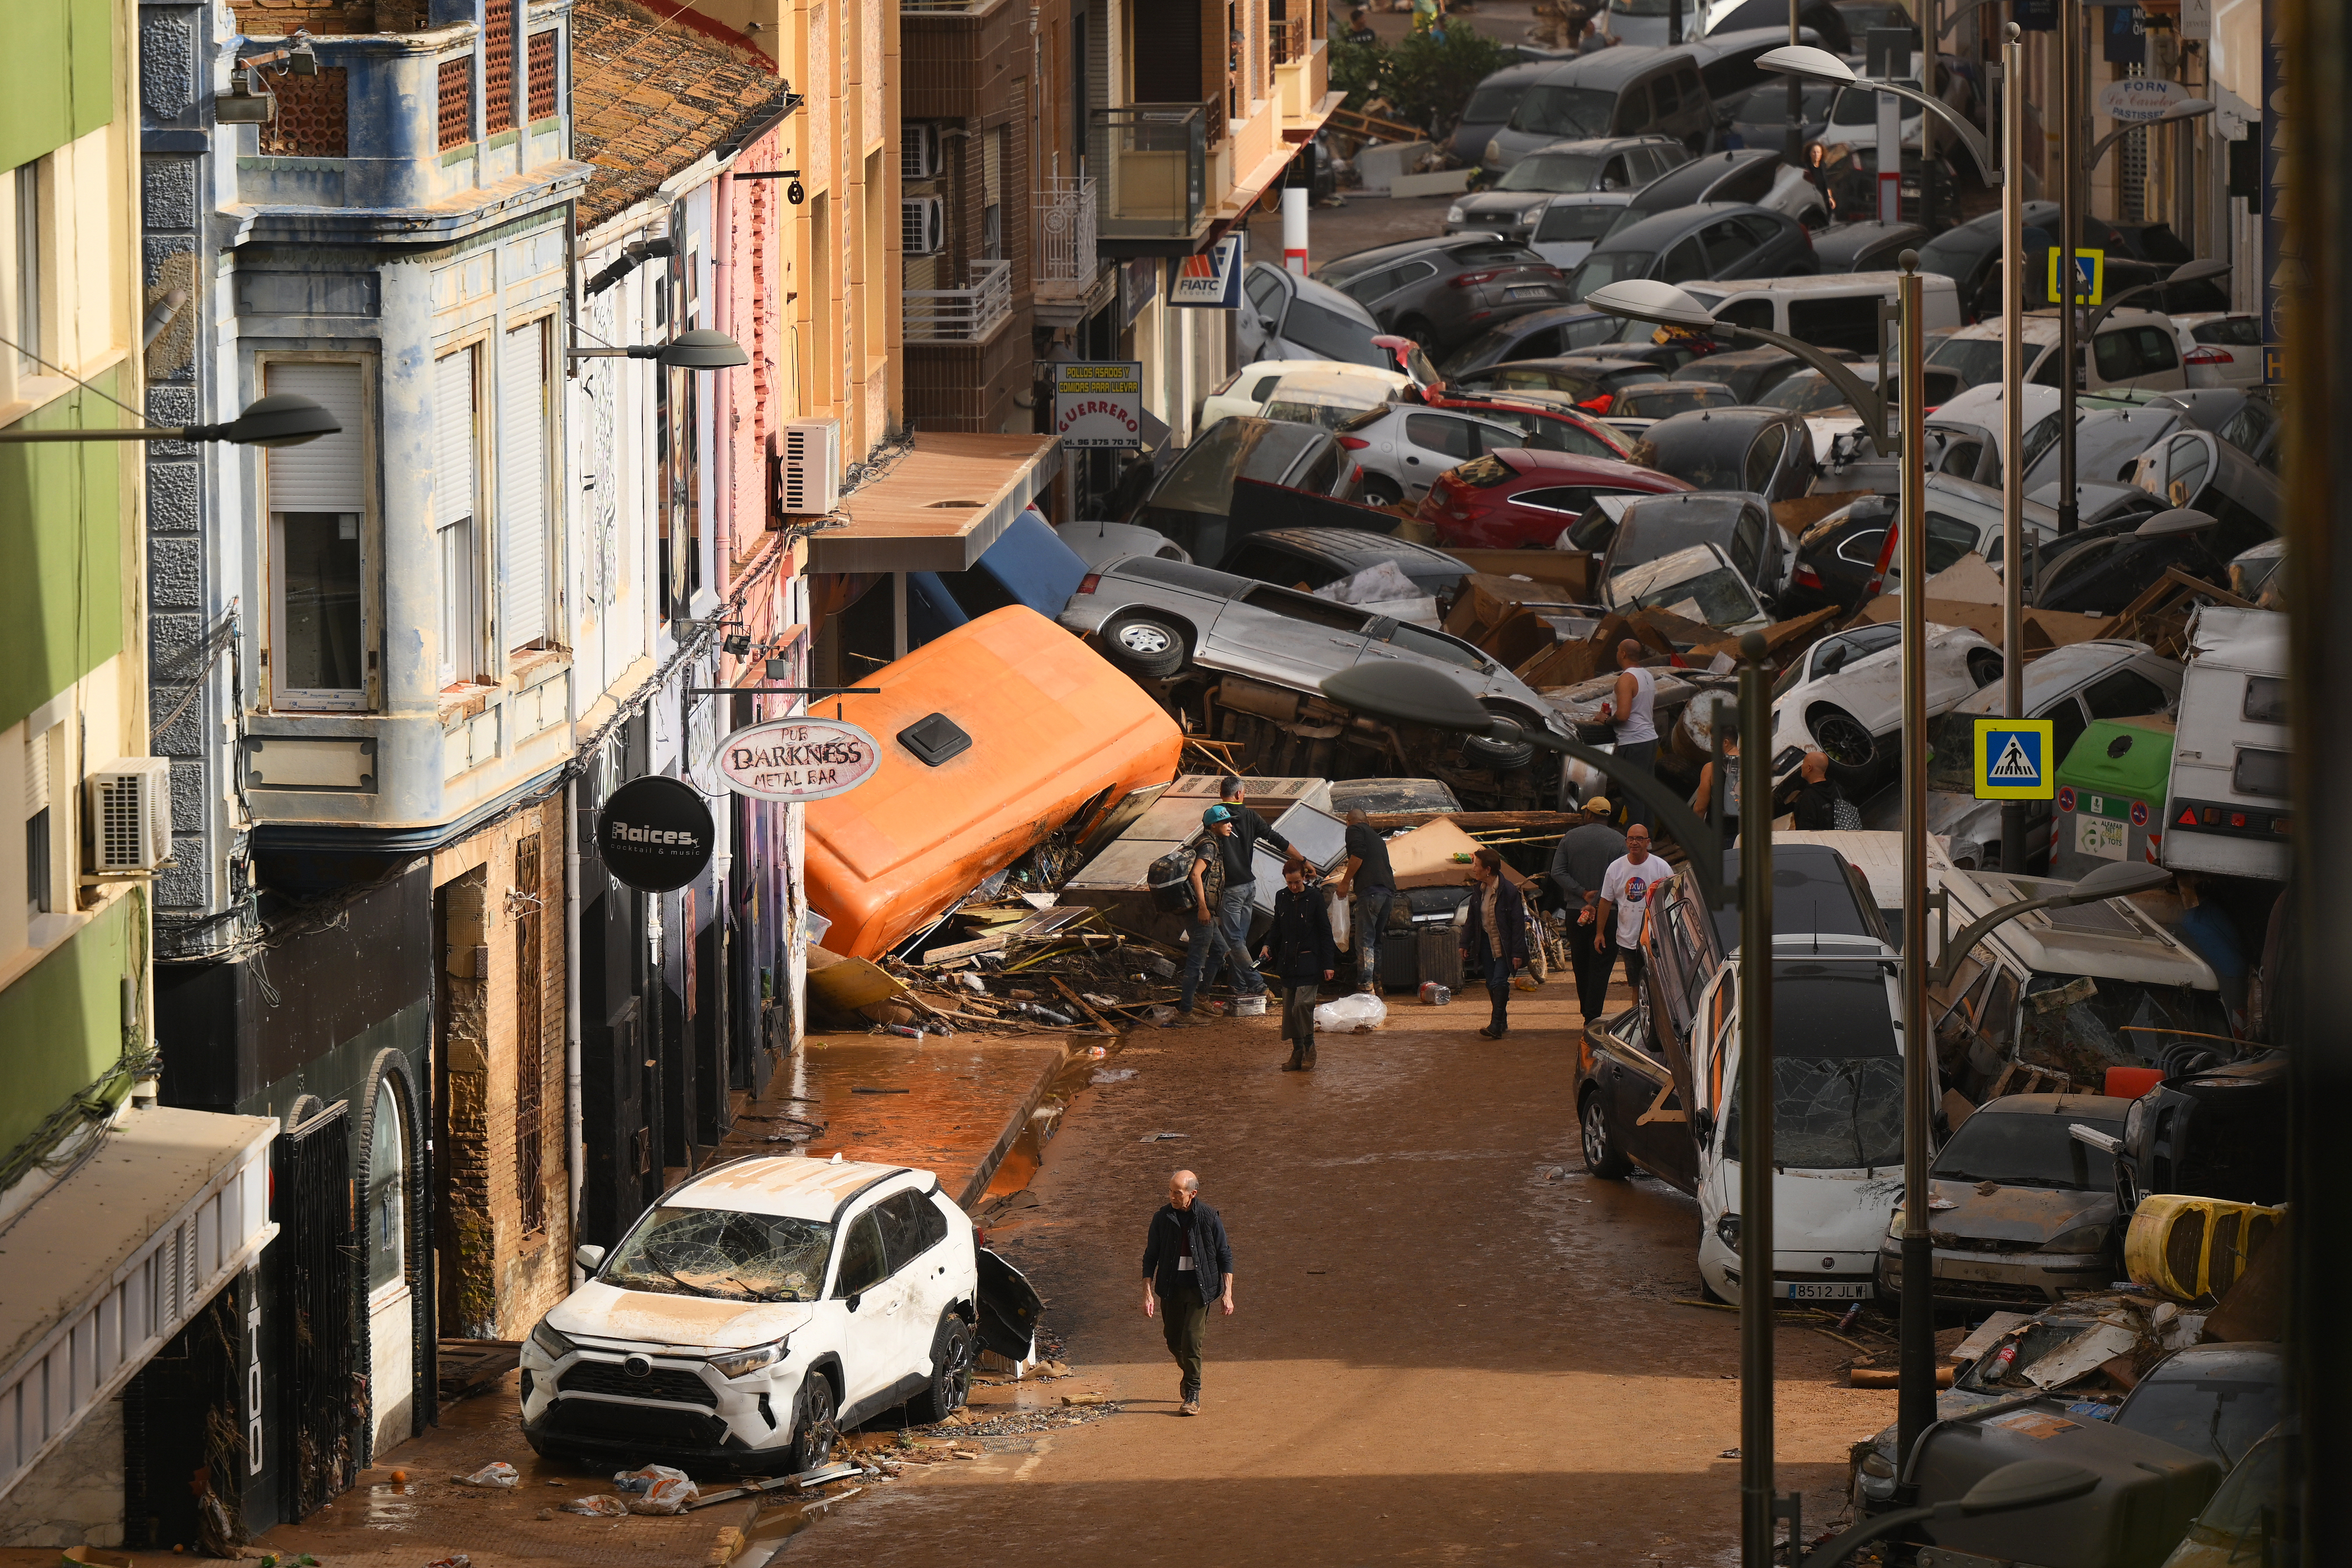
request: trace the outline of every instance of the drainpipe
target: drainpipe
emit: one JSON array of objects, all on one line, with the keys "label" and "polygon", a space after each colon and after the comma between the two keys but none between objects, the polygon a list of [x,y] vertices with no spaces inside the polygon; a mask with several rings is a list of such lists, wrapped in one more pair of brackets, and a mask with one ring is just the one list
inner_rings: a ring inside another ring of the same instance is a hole
[{"label": "drainpipe", "polygon": [[[581,1223],[584,1180],[584,1133],[582,1110],[583,1079],[582,1001],[580,980],[580,895],[581,860],[578,837],[578,784],[576,780],[564,787],[566,1006],[565,1072],[566,1089],[566,1151],[571,1231],[575,1251]],[[584,1283],[584,1273],[575,1261],[571,1263],[573,1289]]]}]

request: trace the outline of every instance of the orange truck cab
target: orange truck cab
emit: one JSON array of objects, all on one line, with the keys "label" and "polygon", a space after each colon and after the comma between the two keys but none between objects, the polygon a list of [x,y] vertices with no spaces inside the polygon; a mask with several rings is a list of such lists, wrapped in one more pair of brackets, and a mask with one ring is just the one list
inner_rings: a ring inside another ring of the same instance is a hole
[{"label": "orange truck cab", "polygon": [[842,716],[877,737],[882,765],[863,785],[805,807],[805,864],[809,905],[832,921],[824,946],[843,955],[876,959],[935,920],[960,897],[1067,825],[1086,829],[1136,788],[1168,783],[1175,774],[1182,739],[1175,722],[1142,689],[1052,619],[1015,605],[960,626],[866,678],[879,694],[842,698]]}]

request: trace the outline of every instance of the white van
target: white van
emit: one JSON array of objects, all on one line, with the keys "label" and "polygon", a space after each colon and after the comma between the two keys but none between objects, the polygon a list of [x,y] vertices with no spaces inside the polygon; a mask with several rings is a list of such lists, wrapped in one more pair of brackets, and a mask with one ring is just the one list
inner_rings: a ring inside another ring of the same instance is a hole
[{"label": "white van", "polygon": [[2287,616],[2280,612],[2209,605],[2200,607],[2188,630],[2194,656],[2184,671],[2160,854],[2165,868],[2284,881],[2290,867],[2290,744],[2286,706]]},{"label": "white van", "polygon": [[[1901,273],[1884,271],[1696,282],[1684,288],[1721,322],[1778,332],[1822,348],[1843,349],[1874,359],[1880,347],[1879,304],[1895,302]],[[1956,286],[1948,277],[1922,272],[1925,326],[1928,331],[1958,327],[1961,321]]]},{"label": "white van", "polygon": [[[2083,364],[2082,387],[2091,393],[2117,388],[2171,390],[2187,388],[2190,380],[2177,341],[2182,333],[2170,316],[2149,310],[2120,309],[2110,311],[2086,346],[2077,343]],[[2004,326],[1998,316],[1959,329],[1930,351],[1929,365],[1955,371],[1969,386],[2000,384]],[[2062,363],[2058,352],[2062,323],[2053,311],[2029,311],[2021,320],[2020,332],[2027,382],[2058,388]]]}]

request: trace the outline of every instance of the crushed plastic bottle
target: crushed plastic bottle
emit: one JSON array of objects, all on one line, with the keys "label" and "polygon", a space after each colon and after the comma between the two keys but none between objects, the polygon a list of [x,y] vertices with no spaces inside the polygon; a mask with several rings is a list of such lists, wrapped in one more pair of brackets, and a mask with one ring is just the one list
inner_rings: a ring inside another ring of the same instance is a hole
[{"label": "crushed plastic bottle", "polygon": [[1451,988],[1433,981],[1427,981],[1421,984],[1419,990],[1420,998],[1423,1005],[1433,1006],[1442,1006],[1449,1005],[1452,999]]}]

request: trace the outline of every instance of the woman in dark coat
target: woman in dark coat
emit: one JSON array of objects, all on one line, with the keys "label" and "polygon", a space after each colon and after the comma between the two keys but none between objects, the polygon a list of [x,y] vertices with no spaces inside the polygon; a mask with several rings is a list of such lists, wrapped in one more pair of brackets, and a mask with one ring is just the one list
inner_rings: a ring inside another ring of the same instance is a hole
[{"label": "woman in dark coat", "polygon": [[1315,1065],[1314,1014],[1320,984],[1333,978],[1339,958],[1328,911],[1309,882],[1305,860],[1294,852],[1284,867],[1285,889],[1275,896],[1274,921],[1259,956],[1262,963],[1270,957],[1286,993],[1281,1036],[1292,1043],[1292,1051],[1283,1071],[1311,1070]]},{"label": "woman in dark coat", "polygon": [[1507,1031],[1507,1005],[1515,972],[1525,967],[1528,960],[1527,913],[1521,893],[1502,874],[1503,860],[1493,848],[1480,847],[1474,856],[1473,873],[1475,887],[1463,957],[1482,966],[1492,1005],[1491,1024],[1479,1031],[1483,1038],[1500,1039]]}]

